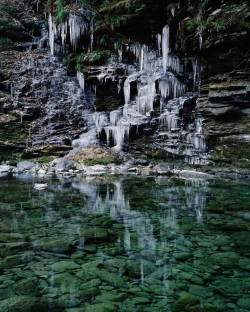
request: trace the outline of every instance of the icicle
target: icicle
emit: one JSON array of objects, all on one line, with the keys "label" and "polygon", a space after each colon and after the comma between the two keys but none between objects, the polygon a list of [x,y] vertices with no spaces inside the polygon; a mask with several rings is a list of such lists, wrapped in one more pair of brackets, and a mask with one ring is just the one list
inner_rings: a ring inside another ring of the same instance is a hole
[{"label": "icicle", "polygon": [[51,14],[49,14],[49,21],[48,19],[49,27],[49,40],[51,55],[54,55],[55,49],[55,27],[56,27],[53,22],[53,19]]},{"label": "icicle", "polygon": [[92,18],[91,20],[91,24],[90,37],[91,39],[90,50],[93,51],[94,39],[94,22]]},{"label": "icicle", "polygon": [[161,34],[157,34],[156,37],[158,50],[159,52],[159,56],[161,54],[162,48],[162,35]]},{"label": "icicle", "polygon": [[162,45],[163,63],[163,68],[164,72],[166,72],[168,64],[169,52],[170,33],[170,30],[168,25],[167,25],[163,28],[162,37]]},{"label": "icicle", "polygon": [[108,125],[108,119],[107,114],[106,114],[102,112],[97,112],[93,114],[93,119],[97,128],[100,133],[104,127]]},{"label": "icicle", "polygon": [[116,126],[118,122],[121,117],[121,111],[119,110],[114,111],[110,112],[110,121],[112,126]]},{"label": "icicle", "polygon": [[138,86],[138,92],[137,101],[138,111],[143,114],[145,114],[149,112],[154,110],[154,101],[156,92],[155,89],[155,81],[152,81],[152,78],[151,81],[148,81],[148,84],[143,86]]},{"label": "icicle", "polygon": [[85,79],[84,75],[80,72],[77,72],[77,78],[80,86],[83,91],[85,90]]},{"label": "icicle", "polygon": [[125,105],[127,105],[129,103],[130,99],[130,81],[129,77],[125,80],[124,87],[124,91]]}]

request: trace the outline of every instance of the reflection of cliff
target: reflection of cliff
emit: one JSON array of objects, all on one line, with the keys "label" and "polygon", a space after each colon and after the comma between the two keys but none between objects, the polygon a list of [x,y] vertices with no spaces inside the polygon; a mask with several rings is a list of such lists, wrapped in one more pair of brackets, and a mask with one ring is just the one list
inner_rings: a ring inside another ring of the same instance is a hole
[{"label": "reflection of cliff", "polygon": [[[90,214],[104,214],[108,215],[113,219],[123,223],[125,227],[124,244],[129,251],[131,245],[130,238],[132,232],[135,232],[138,239],[138,248],[142,250],[150,250],[156,253],[157,243],[154,233],[156,223],[160,225],[160,232],[163,236],[167,233],[175,233],[178,229],[178,213],[184,211],[197,216],[197,222],[202,222],[203,212],[206,202],[206,194],[208,190],[208,185],[204,182],[191,181],[187,182],[185,186],[167,186],[155,192],[153,188],[149,191],[148,196],[145,200],[150,199],[157,202],[158,210],[153,212],[146,209],[142,211],[139,211],[131,205],[130,195],[125,193],[124,187],[126,184],[126,180],[121,179],[111,183],[103,185],[94,184],[86,181],[76,181],[72,183],[72,187],[78,189],[87,199],[87,209],[84,210]],[[143,207],[143,199],[140,207]],[[157,222],[152,222],[157,220]]]}]

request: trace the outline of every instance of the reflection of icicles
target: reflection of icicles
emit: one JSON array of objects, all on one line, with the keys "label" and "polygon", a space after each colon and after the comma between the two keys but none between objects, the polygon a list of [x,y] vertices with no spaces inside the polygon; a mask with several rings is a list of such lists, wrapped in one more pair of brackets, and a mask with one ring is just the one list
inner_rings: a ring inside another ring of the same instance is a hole
[{"label": "reflection of icicles", "polygon": [[125,229],[124,238],[124,247],[126,251],[129,251],[131,248],[131,244],[130,233],[128,228],[126,225]]},{"label": "reflection of icicles", "polygon": [[144,266],[142,258],[141,260],[140,268],[141,272],[141,284],[145,283],[144,282]]}]

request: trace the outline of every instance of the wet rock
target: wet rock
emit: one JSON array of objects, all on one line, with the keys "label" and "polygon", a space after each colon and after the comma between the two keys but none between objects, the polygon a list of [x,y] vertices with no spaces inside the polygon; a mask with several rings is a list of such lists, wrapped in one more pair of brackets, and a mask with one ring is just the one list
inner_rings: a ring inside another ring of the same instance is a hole
[{"label": "wet rock", "polygon": [[13,169],[14,168],[8,165],[0,165],[0,173],[4,173],[11,172]]},{"label": "wet rock", "polygon": [[21,257],[20,255],[11,255],[13,256],[8,256],[1,260],[0,263],[0,268],[3,269],[9,269],[16,266],[30,262],[29,261],[29,259]]},{"label": "wet rock", "polygon": [[89,242],[91,242],[90,243],[94,241],[97,242],[101,242],[106,241],[109,239],[110,235],[108,231],[108,230],[105,229],[100,227],[91,227],[93,228],[84,229],[82,233],[82,234],[84,238],[86,243]]},{"label": "wet rock", "polygon": [[0,242],[6,243],[7,242],[23,241],[25,240],[25,236],[23,234],[15,233],[0,233]]},{"label": "wet rock", "polygon": [[74,275],[69,273],[59,273],[54,276],[54,282],[55,286],[59,288],[64,292],[70,292],[70,289],[74,289],[75,290],[79,289],[79,288],[81,284],[81,280]]},{"label": "wet rock", "polygon": [[40,184],[36,183],[34,186],[35,189],[40,190],[45,190],[48,186],[48,184],[44,184],[38,183]]},{"label": "wet rock", "polygon": [[46,312],[47,310],[47,305],[39,301],[39,299],[34,297],[28,296],[16,296],[0,301],[0,311],[3,312],[35,312],[33,311],[40,312]]},{"label": "wet rock", "polygon": [[120,302],[124,300],[125,298],[126,300],[126,294],[117,294],[109,292],[105,292],[107,293],[102,293],[102,294],[96,297],[96,301],[101,303],[110,302]]},{"label": "wet rock", "polygon": [[86,176],[87,175],[98,175],[105,174],[109,171],[109,167],[105,165],[96,165],[92,166],[85,166],[84,168]]},{"label": "wet rock", "polygon": [[51,237],[47,237],[36,240],[34,243],[35,248],[38,249],[48,251],[56,252],[60,253],[64,253],[69,250],[69,249],[71,245],[71,241],[67,241],[67,240],[63,238]]},{"label": "wet rock", "polygon": [[101,285],[101,280],[99,279],[95,279],[91,280],[89,282],[83,283],[81,284],[80,289],[85,289],[83,290],[91,288],[96,288]]},{"label": "wet rock", "polygon": [[67,308],[74,307],[80,304],[80,300],[79,299],[75,297],[70,294],[66,294],[61,296],[57,299],[57,305],[62,308]]},{"label": "wet rock", "polygon": [[209,298],[214,296],[213,290],[208,286],[191,285],[189,288],[189,293],[200,298]]},{"label": "wet rock", "polygon": [[32,162],[26,161],[22,161],[24,162],[21,162],[17,164],[17,168],[22,171],[30,170],[36,167],[38,165]]},{"label": "wet rock", "polygon": [[39,287],[38,279],[33,277],[30,278],[24,279],[23,279],[15,283],[15,284],[12,288],[17,295],[25,295],[36,296],[39,292],[38,285]]},{"label": "wet rock", "polygon": [[174,311],[181,311],[181,312],[185,311],[189,311],[190,307],[195,306],[200,302],[198,298],[192,295],[187,293],[182,293],[184,294],[181,294],[180,298],[175,302],[174,307]]},{"label": "wet rock", "polygon": [[242,298],[241,298],[237,301],[237,305],[241,308],[243,309],[250,310],[250,296],[242,296]]},{"label": "wet rock", "polygon": [[215,289],[217,293],[219,293],[224,296],[228,296],[231,298],[237,297],[242,295],[244,292],[244,284],[248,285],[247,284],[246,281],[242,280],[238,278],[231,278],[221,277],[214,281],[211,286]]},{"label": "wet rock", "polygon": [[170,164],[164,163],[160,163],[154,167],[153,170],[156,174],[161,175],[167,175],[171,174],[171,169],[169,165]]},{"label": "wet rock", "polygon": [[79,269],[80,267],[81,266],[76,263],[72,261],[62,261],[54,263],[51,267],[52,270],[58,272],[63,272],[65,271]]},{"label": "wet rock", "polygon": [[72,169],[76,169],[77,168],[77,164],[75,162],[62,158],[57,158],[51,162],[51,166],[54,167],[56,172],[63,172],[68,171]]},{"label": "wet rock", "polygon": [[135,165],[146,166],[150,163],[146,160],[144,159],[135,159],[134,162]]},{"label": "wet rock", "polygon": [[90,299],[98,295],[99,293],[100,292],[98,287],[89,287],[91,288],[86,288],[81,290],[79,293],[79,297],[82,299]]},{"label": "wet rock", "polygon": [[124,279],[117,274],[109,272],[110,271],[103,270],[99,270],[97,273],[97,277],[103,281],[115,287],[122,287],[124,284]]},{"label": "wet rock", "polygon": [[100,303],[98,304],[88,305],[86,308],[86,312],[116,312],[117,310],[117,309],[116,305],[109,303]]},{"label": "wet rock", "polygon": [[227,268],[234,268],[238,266],[239,258],[238,254],[234,252],[219,252],[221,253],[216,253],[207,258],[207,262],[212,264]]},{"label": "wet rock", "polygon": [[127,268],[126,272],[128,276],[133,277],[140,277],[141,275],[142,266],[143,266],[143,270],[145,275],[151,274],[151,273],[155,272],[156,268],[151,262],[145,260],[141,261],[137,261],[135,260],[133,261],[129,261],[127,264]]},{"label": "wet rock", "polygon": [[132,300],[132,304],[136,305],[139,304],[148,304],[152,301],[148,298],[146,297],[136,297],[138,298],[133,298]]},{"label": "wet rock", "polygon": [[103,261],[101,260],[95,260],[97,261],[92,261],[85,263],[81,266],[81,270],[79,270],[76,274],[79,278],[85,281],[86,281],[98,278],[98,273],[100,270],[101,265],[102,267]]},{"label": "wet rock", "polygon": [[242,259],[240,259],[239,262],[239,267],[244,270],[249,271],[250,271],[250,259],[246,258]]},{"label": "wet rock", "polygon": [[184,261],[192,257],[192,254],[188,252],[178,252],[180,253],[175,253],[174,255],[176,259],[176,260],[180,261]]},{"label": "wet rock", "polygon": [[187,170],[181,170],[179,173],[179,177],[183,178],[194,179],[211,179],[215,177],[211,175],[209,175],[209,174],[197,171]]}]

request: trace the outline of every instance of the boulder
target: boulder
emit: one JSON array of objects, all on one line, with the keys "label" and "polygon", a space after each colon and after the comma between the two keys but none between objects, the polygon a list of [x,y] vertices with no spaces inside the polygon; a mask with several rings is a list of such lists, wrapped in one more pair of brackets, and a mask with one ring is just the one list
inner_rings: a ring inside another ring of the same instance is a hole
[{"label": "boulder", "polygon": [[164,163],[160,163],[154,167],[153,170],[156,174],[161,175],[167,175],[171,174],[171,169],[169,165],[170,164]]},{"label": "boulder", "polygon": [[32,169],[36,167],[37,165],[35,163],[27,161],[22,161],[24,162],[20,162],[17,164],[17,168],[21,171],[27,171]]},{"label": "boulder", "polygon": [[182,170],[180,171],[179,172],[179,177],[183,178],[192,179],[212,179],[215,177],[211,175],[206,173],[193,170]]}]

